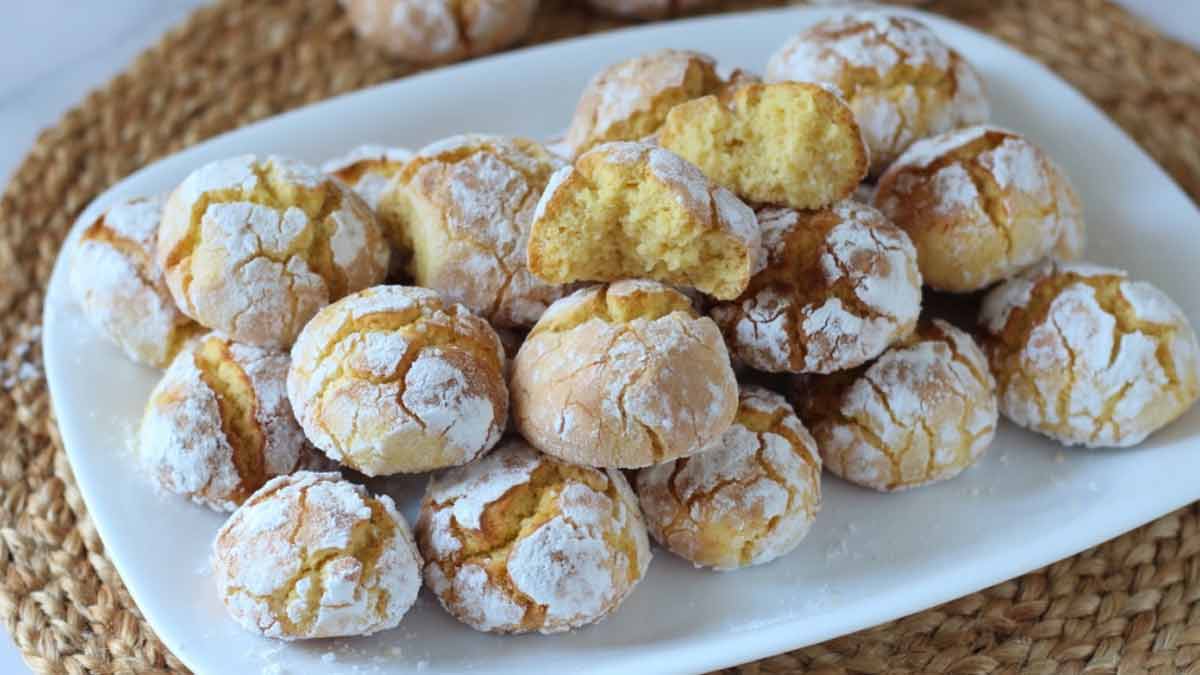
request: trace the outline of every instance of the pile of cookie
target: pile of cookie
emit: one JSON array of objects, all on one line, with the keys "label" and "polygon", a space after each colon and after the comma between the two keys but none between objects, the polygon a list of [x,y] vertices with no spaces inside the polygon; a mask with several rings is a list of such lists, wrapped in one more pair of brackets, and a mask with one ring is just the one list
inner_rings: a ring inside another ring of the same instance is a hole
[{"label": "pile of cookie", "polygon": [[[624,600],[648,570],[651,540],[699,566],[728,570],[771,561],[798,547],[821,508],[821,468],[865,488],[891,492],[949,479],[978,461],[993,439],[999,414],[1068,445],[1133,446],[1183,413],[1200,396],[1200,346],[1184,314],[1164,293],[1119,271],[1079,262],[1085,239],[1080,202],[1060,166],[1021,134],[987,125],[988,106],[979,77],[962,56],[913,19],[871,12],[831,18],[796,35],[768,63],[764,80],[738,70],[723,76],[712,59],[694,52],[663,50],[615,64],[588,83],[564,138],[545,144],[522,138],[464,134],[415,152],[366,146],[319,169],[280,158],[238,157],[199,167],[168,196],[116,205],[82,233],[75,252],[72,282],[88,317],[139,363],[167,369],[150,398],[139,432],[139,456],[159,487],[230,515],[213,544],[217,588],[232,617],[249,630],[284,639],[370,634],[397,625],[424,583],[452,615],[475,629],[503,633],[564,631],[600,620]],[[413,534],[389,497],[369,494],[362,478],[432,472]],[[978,303],[979,324],[959,327],[922,309],[923,287]]]}]

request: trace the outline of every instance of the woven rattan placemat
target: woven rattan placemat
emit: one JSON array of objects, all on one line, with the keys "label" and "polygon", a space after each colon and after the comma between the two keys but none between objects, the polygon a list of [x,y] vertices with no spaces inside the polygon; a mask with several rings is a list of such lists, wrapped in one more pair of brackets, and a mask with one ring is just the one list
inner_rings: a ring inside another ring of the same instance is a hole
[{"label": "woven rattan placemat", "polygon": [[[44,291],[57,250],[75,216],[97,194],[141,166],[212,135],[288,109],[409,73],[413,69],[388,61],[357,42],[333,0],[230,0],[200,11],[41,135],[0,199],[0,616],[33,669],[44,672],[147,673],[184,670],[143,620],[110,562],[82,503],[58,437],[41,368],[39,324]],[[879,627],[741,667],[746,673],[1200,673],[1200,511],[1193,505],[1082,554],[933,609]],[[993,34],[1049,65],[1104,108],[1197,199],[1200,191],[1200,53],[1165,38],[1105,0],[942,0],[931,7]],[[568,0],[545,0],[529,43],[621,26],[622,22],[598,18]],[[724,2],[723,11],[783,2]]]}]

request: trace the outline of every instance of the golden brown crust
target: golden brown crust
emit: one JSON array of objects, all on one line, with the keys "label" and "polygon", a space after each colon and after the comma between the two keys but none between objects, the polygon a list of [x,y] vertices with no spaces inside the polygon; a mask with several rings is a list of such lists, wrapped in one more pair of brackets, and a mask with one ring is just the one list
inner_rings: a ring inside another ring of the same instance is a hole
[{"label": "golden brown crust", "polygon": [[1048,261],[995,288],[985,299],[980,318],[986,333],[984,343],[998,382],[1001,411],[1014,422],[1067,444],[1103,447],[1134,445],[1183,414],[1200,396],[1200,350],[1194,330],[1179,307],[1152,284],[1130,280],[1123,271],[1091,265]]},{"label": "golden brown crust", "polygon": [[727,430],[737,409],[737,386],[726,349],[712,320],[697,316],[686,297],[660,284],[643,281],[628,281],[585,289],[555,303],[529,335],[514,361],[511,385],[516,428],[538,449],[566,460],[594,466],[636,468],[697,453]]},{"label": "golden brown crust", "polygon": [[1042,151],[1019,134],[994,127],[979,126],[921,140],[910,147],[879,179],[874,204],[910,235],[917,248],[923,279],[934,289],[953,292],[968,292],[983,289],[1038,262],[1060,245],[1068,255],[1082,250],[1083,228],[1078,201],[1060,169]]},{"label": "golden brown crust", "polygon": [[983,353],[968,334],[941,320],[921,323],[914,334],[886,352],[876,361],[858,369],[797,380],[796,407],[818,443],[826,469],[850,482],[884,492],[904,490],[952,478],[977,461],[993,440],[998,417],[995,384]]},{"label": "golden brown crust", "polygon": [[357,34],[365,40],[394,56],[419,63],[442,63],[489,53],[516,43],[527,33],[537,6],[536,0],[340,0]]},{"label": "golden brown crust", "polygon": [[766,267],[752,278],[746,291],[737,300],[718,304],[709,311],[724,335],[731,352],[751,367],[768,372],[827,373],[857,366],[881,354],[890,344],[911,334],[921,308],[921,278],[917,268],[917,253],[908,237],[875,209],[855,202],[847,201],[817,212],[768,207],[757,212],[769,258]]},{"label": "golden brown crust", "polygon": [[634,495],[620,471],[605,471],[566,463],[537,452],[518,438],[512,438],[478,462],[439,474],[431,480],[422,503],[417,530],[428,585],[448,612],[477,630],[503,633],[560,632],[598,621],[614,611],[643,576],[651,558],[646,531]]},{"label": "golden brown crust", "polygon": [[657,134],[657,143],[695,164],[709,177],[751,203],[784,205],[799,208],[823,208],[849,196],[868,173],[870,159],[852,111],[835,95],[817,84],[792,82],[764,84],[743,79],[714,95],[703,96],[672,107]]},{"label": "golden brown crust", "polygon": [[783,397],[759,386],[744,385],[741,390],[736,422],[709,449],[697,455],[637,471],[636,488],[650,532],[658,543],[697,565],[724,570],[765,563],[792,551],[806,535],[821,504],[820,476],[821,461],[814,441]]}]

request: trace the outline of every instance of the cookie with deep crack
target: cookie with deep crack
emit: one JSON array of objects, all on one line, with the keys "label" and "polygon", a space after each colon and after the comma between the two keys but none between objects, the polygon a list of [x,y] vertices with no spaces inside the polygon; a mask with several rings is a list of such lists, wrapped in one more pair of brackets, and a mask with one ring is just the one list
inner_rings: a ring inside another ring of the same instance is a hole
[{"label": "cookie with deep crack", "polygon": [[153,259],[165,198],[155,197],[118,203],[99,216],[77,239],[71,259],[70,281],[73,292],[89,322],[137,363],[164,369],[188,342],[204,330],[176,307],[161,270]]},{"label": "cookie with deep crack", "polygon": [[306,322],[324,305],[383,280],[388,268],[389,251],[373,213],[352,190],[310,166],[288,159],[247,155],[210,163],[191,173],[171,195],[166,205],[156,247],[156,260],[179,309],[202,325],[225,334],[239,342],[277,348],[288,348]]},{"label": "cookie with deep crack", "polygon": [[737,410],[737,384],[721,334],[710,319],[698,315],[687,297],[661,284],[638,280],[585,288],[551,306],[523,343],[513,364],[511,383],[514,420],[518,431],[537,449],[568,461],[598,467],[637,468],[695,454],[728,429]]},{"label": "cookie with deep crack", "polygon": [[284,388],[289,361],[285,353],[239,344],[216,334],[206,335],[180,353],[173,361],[151,394],[141,423],[138,440],[139,458],[160,488],[218,510],[231,511],[269,479],[305,468],[321,468],[323,458],[307,441],[294,416]]},{"label": "cookie with deep crack", "polygon": [[807,211],[770,207],[757,211],[768,259],[766,267],[752,278],[748,287],[737,300],[716,304],[709,312],[723,332],[731,352],[752,368],[769,372],[829,373],[857,366],[879,355],[892,343],[907,336],[915,326],[921,307],[921,284],[916,251],[906,234],[873,208],[847,199],[827,209]]},{"label": "cookie with deep crack", "polygon": [[852,112],[839,97],[817,84],[784,82],[767,84],[749,83],[682,103],[671,109],[657,135],[658,144],[698,166],[708,177],[750,203],[779,205],[805,209],[826,207],[851,195],[868,173],[869,155]]},{"label": "cookie with deep crack", "polygon": [[421,584],[420,558],[408,525],[387,495],[372,496],[361,486],[345,481],[336,473],[302,472],[272,479],[236,510],[219,530],[213,544],[213,571],[220,596],[232,618],[245,629],[269,637],[288,640],[368,635],[397,626],[415,601]]},{"label": "cookie with deep crack", "polygon": [[477,630],[500,633],[561,632],[599,621],[614,612],[644,575],[651,557],[646,530],[634,496],[622,472],[569,464],[537,452],[519,438],[513,438],[479,461],[435,475],[428,485],[417,523],[418,542],[425,561],[424,580],[449,614]]},{"label": "cookie with deep crack", "polygon": [[634,484],[650,533],[658,543],[698,566],[727,570],[769,562],[794,550],[809,531],[821,504],[820,476],[821,462],[815,442],[784,397],[760,386],[744,385],[740,392],[738,413],[733,425],[703,453],[639,470]]},{"label": "cookie with deep crack", "polygon": [[796,409],[814,436],[827,469],[850,482],[884,492],[904,490],[952,478],[976,462],[993,441],[998,418],[996,386],[984,353],[968,334],[943,321],[921,322],[914,334],[891,348],[875,361],[857,369],[826,375],[797,378]]},{"label": "cookie with deep crack", "polygon": [[909,234],[917,248],[924,282],[938,291],[969,292],[980,290],[1015,274],[1053,253],[1060,255],[1076,255],[1083,249],[1084,229],[1079,202],[1064,172],[1041,149],[1019,134],[994,127],[978,126],[918,141],[882,175],[875,194],[875,206]]},{"label": "cookie with deep crack", "polygon": [[305,328],[294,347],[286,385],[295,413],[308,438],[331,458],[369,476],[422,472],[465,463],[488,451],[499,440],[508,419],[508,394],[504,377],[505,351],[494,329],[463,306],[445,301],[437,292],[419,287],[380,286],[357,293],[323,309]]},{"label": "cookie with deep crack", "polygon": [[443,63],[493,52],[518,42],[527,33],[537,6],[537,0],[340,0],[355,31],[363,39],[393,56],[418,63]]},{"label": "cookie with deep crack", "polygon": [[536,142],[525,138],[473,134],[451,137],[422,148],[402,169],[384,198],[381,212],[384,222],[395,228],[393,236],[412,252],[410,271],[416,285],[435,289],[454,302],[462,303],[500,328],[533,326],[547,306],[570,290],[532,276],[526,263],[526,252],[534,210],[551,175],[567,163]]},{"label": "cookie with deep crack", "polygon": [[1069,445],[1107,447],[1136,445],[1184,413],[1200,396],[1200,352],[1195,331],[1180,308],[1158,288],[1146,282],[1131,280],[1124,271],[1092,265],[1048,261],[993,289],[985,299],[979,319],[986,333],[984,344],[998,383],[1001,410],[1011,421]]},{"label": "cookie with deep crack", "polygon": [[870,150],[872,175],[877,175],[918,139],[986,121],[990,112],[980,77],[966,59],[922,23],[909,17],[874,11],[846,13],[817,23],[791,38],[770,58],[765,77],[768,82],[793,81],[823,83],[840,95],[853,111]]},{"label": "cookie with deep crack", "polygon": [[528,266],[535,275],[551,283],[647,278],[670,284],[688,286],[723,300],[739,295],[761,263],[761,236],[753,211],[728,190],[711,182],[698,168],[673,153],[645,143],[615,142],[599,145],[553,175],[536,208],[528,249]]}]

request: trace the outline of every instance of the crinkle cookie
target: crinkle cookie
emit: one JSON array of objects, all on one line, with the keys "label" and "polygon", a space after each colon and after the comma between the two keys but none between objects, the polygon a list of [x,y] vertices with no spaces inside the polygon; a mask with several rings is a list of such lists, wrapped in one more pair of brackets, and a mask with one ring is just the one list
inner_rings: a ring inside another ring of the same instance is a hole
[{"label": "crinkle cookie", "polygon": [[380,286],[349,296],[323,309],[305,328],[294,347],[286,386],[298,420],[309,439],[332,459],[370,476],[422,472],[465,463],[488,451],[499,441],[508,417],[508,394],[504,377],[505,352],[494,329],[463,306],[447,302],[434,291],[418,287]]},{"label": "crinkle cookie", "polygon": [[539,453],[515,437],[481,460],[436,475],[429,483],[417,523],[418,542],[425,559],[424,580],[449,614],[477,630],[500,633],[561,632],[599,621],[617,609],[644,575],[651,557],[646,530],[634,496],[624,476],[617,470],[600,470],[563,462]]},{"label": "crinkle cookie", "polygon": [[827,470],[850,482],[884,492],[903,490],[953,478],[978,460],[993,441],[998,417],[996,387],[983,352],[968,334],[940,320],[920,324],[915,333],[870,364],[851,371],[806,378],[797,391],[797,410],[817,441]]},{"label": "crinkle cookie", "polygon": [[817,23],[788,40],[770,59],[765,77],[768,82],[799,81],[826,84],[843,97],[855,115],[870,150],[872,174],[877,175],[918,139],[988,120],[989,107],[980,78],[963,56],[940,40],[931,29],[911,18],[872,11],[845,14]]},{"label": "crinkle cookie", "polygon": [[817,84],[788,82],[767,84],[748,83],[726,89],[719,95],[704,96],[682,103],[671,109],[657,135],[657,143],[698,166],[708,177],[750,203],[771,204],[810,209],[828,206],[851,195],[867,174],[869,162],[867,150],[851,110],[835,95]]},{"label": "crinkle cookie", "polygon": [[953,292],[973,292],[1013,275],[1051,254],[1076,255],[1084,248],[1084,230],[1079,201],[1064,173],[1038,148],[1019,134],[994,127],[979,126],[925,139],[914,144],[879,179],[874,204],[908,234],[916,245],[924,283],[937,290]]},{"label": "crinkle cookie", "polygon": [[287,354],[232,342],[218,334],[209,334],[177,355],[149,397],[139,433],[139,455],[150,474],[161,488],[218,510],[231,511],[271,478],[306,468],[321,467],[320,455],[306,440],[294,417],[284,388],[289,361]]},{"label": "crinkle cookie", "polygon": [[820,476],[821,462],[815,441],[799,420],[785,398],[762,387],[750,385],[741,389],[738,413],[733,425],[710,447],[698,455],[638,470],[635,486],[650,533],[661,545],[699,566],[728,570],[769,562],[794,550],[807,534],[821,504]]},{"label": "crinkle cookie", "polygon": [[577,156],[601,143],[613,141],[639,141],[655,133],[673,107],[688,100],[719,91],[724,84],[711,57],[697,52],[671,49],[662,49],[627,59],[609,66],[593,77],[583,91],[563,142],[569,156]]},{"label": "crinkle cookie", "polygon": [[645,143],[615,142],[597,146],[552,176],[537,206],[528,246],[528,265],[533,274],[550,283],[647,278],[670,284],[689,286],[720,299],[736,298],[762,263],[761,236],[753,211],[728,190],[714,184],[695,166],[668,151]]},{"label": "crinkle cookie", "polygon": [[537,0],[340,0],[356,32],[362,39],[381,48],[393,56],[418,63],[442,63],[490,53],[516,43],[526,35],[537,7]]},{"label": "crinkle cookie", "polygon": [[416,284],[437,290],[451,300],[463,304],[501,328],[533,326],[547,306],[570,290],[533,277],[525,263],[533,211],[551,175],[566,164],[537,142],[523,138],[473,134],[452,137],[429,145],[417,153],[400,173],[385,198],[382,213],[385,221],[400,229],[395,238],[412,251],[411,274]]},{"label": "crinkle cookie", "polygon": [[301,472],[272,479],[232,514],[218,532],[213,545],[213,568],[219,594],[232,618],[245,629],[268,637],[288,640],[368,635],[397,626],[417,597],[421,582],[421,560],[408,525],[387,495],[371,496],[363,487],[344,480],[336,473]]},{"label": "crinkle cookie", "polygon": [[710,319],[699,316],[685,296],[659,283],[644,281],[626,281],[581,290],[551,306],[521,346],[513,365],[511,383],[514,420],[518,431],[537,449],[568,461],[599,467],[636,468],[696,454],[726,431],[731,424],[737,409],[737,383],[719,331]]},{"label": "crinkle cookie", "polygon": [[769,372],[828,373],[854,367],[878,356],[888,345],[910,334],[921,308],[921,279],[917,266],[917,253],[908,237],[874,208],[847,200],[828,209],[804,212],[785,208],[760,208],[758,215],[769,260],[765,269],[752,278],[747,290],[737,300],[718,304],[709,311],[725,336],[731,352],[752,368]]},{"label": "crinkle cookie", "polygon": [[165,200],[164,196],[147,199],[135,199],[114,205],[87,227],[77,241],[72,259],[70,280],[73,292],[90,323],[136,362],[158,368],[165,368],[190,339],[204,330],[177,308],[160,269],[154,261],[154,251]]},{"label": "crinkle cookie", "polygon": [[388,269],[389,251],[373,213],[349,188],[311,167],[292,160],[248,155],[209,163],[190,174],[167,200],[155,256],[179,309],[202,325],[221,332],[239,342],[279,348],[289,347],[303,326],[321,307],[346,295],[382,281]]},{"label": "crinkle cookie", "polygon": [[1092,265],[1048,261],[993,289],[986,298],[979,318],[987,336],[984,342],[999,386],[1001,412],[1018,425],[1040,432],[1067,445],[1094,447],[1133,446],[1183,414],[1200,397],[1200,349],[1195,332],[1180,308],[1160,290],[1147,282],[1131,280],[1124,271]]}]

